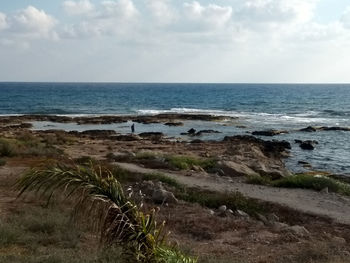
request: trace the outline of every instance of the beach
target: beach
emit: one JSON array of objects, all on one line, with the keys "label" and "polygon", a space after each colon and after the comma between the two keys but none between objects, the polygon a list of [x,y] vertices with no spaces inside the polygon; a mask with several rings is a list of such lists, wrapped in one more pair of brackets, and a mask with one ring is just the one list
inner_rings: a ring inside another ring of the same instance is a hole
[{"label": "beach", "polygon": [[[144,205],[146,209],[156,206],[160,208],[157,219],[166,221],[167,230],[173,232],[169,237],[169,243],[178,244],[182,249],[189,250],[191,255],[198,256],[202,262],[305,262],[320,257],[333,262],[347,258],[350,217],[350,187],[345,176],[329,171],[319,171],[307,165],[302,174],[294,175],[286,164],[293,148],[302,150],[298,144],[279,139],[279,132],[265,130],[270,136],[255,136],[246,132],[239,134],[226,134],[220,127],[240,126],[239,117],[202,114],[162,114],[154,115],[63,116],[41,115],[0,116],[1,130],[2,158],[5,162],[0,168],[2,195],[0,210],[4,218],[12,218],[14,212],[23,207],[22,199],[16,199],[16,193],[9,187],[29,168],[48,163],[64,163],[73,161],[80,164],[100,163],[113,169],[122,169],[124,176],[120,177],[125,187],[144,194]],[[293,131],[297,134],[314,134],[325,132],[347,132],[344,126],[342,131],[327,130],[303,131]],[[41,209],[34,197],[30,195],[25,206]],[[90,236],[79,241],[80,247],[87,248],[94,238]],[[81,258],[81,249],[71,248],[69,253]],[[298,185],[288,179],[296,176],[302,182]],[[156,189],[165,195],[155,197]],[[135,132],[131,133],[131,124],[135,124]],[[55,245],[56,254],[60,246]]]}]

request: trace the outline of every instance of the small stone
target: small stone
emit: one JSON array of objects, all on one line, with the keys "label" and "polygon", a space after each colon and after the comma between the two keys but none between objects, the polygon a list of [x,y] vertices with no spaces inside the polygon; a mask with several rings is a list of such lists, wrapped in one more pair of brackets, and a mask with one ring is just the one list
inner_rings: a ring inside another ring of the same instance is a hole
[{"label": "small stone", "polygon": [[257,214],[258,219],[264,223],[266,226],[267,224],[268,226],[269,222],[265,216],[260,214]]},{"label": "small stone", "polygon": [[223,213],[226,212],[227,208],[226,205],[223,205],[218,208],[219,212]]},{"label": "small stone", "polygon": [[226,212],[230,214],[234,214],[233,210],[229,209],[227,209]]},{"label": "small stone", "polygon": [[249,217],[249,215],[243,211],[239,210],[236,211],[236,212],[238,216],[245,217]]},{"label": "small stone", "polygon": [[299,237],[304,237],[309,236],[310,233],[309,232],[305,227],[296,225],[294,226],[289,227],[286,229],[289,233],[290,232]]},{"label": "small stone", "polygon": [[213,210],[209,210],[209,214],[211,215],[215,215],[215,212]]},{"label": "small stone", "polygon": [[273,229],[277,231],[279,231],[285,229],[289,227],[288,224],[283,223],[279,222],[274,222],[272,225]]}]

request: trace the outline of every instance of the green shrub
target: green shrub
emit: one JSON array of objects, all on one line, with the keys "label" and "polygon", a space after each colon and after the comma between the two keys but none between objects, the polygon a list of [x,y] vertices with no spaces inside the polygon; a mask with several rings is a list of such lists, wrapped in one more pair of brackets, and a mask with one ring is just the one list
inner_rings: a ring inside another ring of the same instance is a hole
[{"label": "green shrub", "polygon": [[301,174],[297,174],[299,175],[289,176],[272,182],[272,185],[276,187],[297,188],[311,189],[319,191],[327,187],[329,191],[338,193],[346,195],[350,195],[350,185],[328,177],[320,176],[321,177]]},{"label": "green shrub", "polygon": [[192,168],[192,166],[199,166],[206,170],[213,168],[216,166],[216,160],[212,159],[198,159],[193,157],[187,156],[173,155],[169,155],[165,157],[165,159],[169,164],[175,168],[182,170],[187,170]]},{"label": "green shrub", "polygon": [[266,177],[260,176],[251,176],[247,178],[246,183],[250,184],[261,185],[271,185],[272,183],[271,179]]},{"label": "green shrub", "polygon": [[0,157],[11,157],[15,155],[15,149],[13,143],[12,144],[10,140],[0,138]]},{"label": "green shrub", "polygon": [[274,181],[269,178],[257,176],[252,176],[247,179],[247,183],[259,185],[263,185],[276,187],[293,188],[310,189],[314,190],[319,191],[326,188],[331,192],[333,192],[346,195],[350,195],[350,184],[346,183],[340,181],[329,177],[306,174],[297,174],[292,176],[288,176]]}]

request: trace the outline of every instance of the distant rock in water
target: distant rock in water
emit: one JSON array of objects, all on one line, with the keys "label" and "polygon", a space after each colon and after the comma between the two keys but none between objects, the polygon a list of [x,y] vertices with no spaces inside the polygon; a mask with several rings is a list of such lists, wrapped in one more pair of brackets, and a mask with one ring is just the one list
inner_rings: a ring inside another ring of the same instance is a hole
[{"label": "distant rock in water", "polygon": [[295,143],[299,144],[300,148],[304,150],[314,150],[316,144],[318,144],[318,142],[314,140],[308,140],[304,141],[300,140],[295,140]]},{"label": "distant rock in water", "polygon": [[318,127],[308,126],[308,127],[298,130],[304,132],[308,132],[325,131],[350,131],[350,127],[341,127],[337,126],[327,127],[328,126]]},{"label": "distant rock in water", "polygon": [[188,133],[181,133],[181,135],[196,136],[200,136],[204,134],[210,134],[217,133],[221,133],[221,132],[214,130],[201,130],[197,132],[196,131],[194,128],[191,128],[191,129],[186,132]]},{"label": "distant rock in water", "polygon": [[181,122],[168,122],[163,125],[170,126],[181,126],[185,125]]},{"label": "distant rock in water", "polygon": [[300,129],[300,131],[305,132],[316,132],[317,130],[317,128],[310,126],[307,127],[302,129]]},{"label": "distant rock in water", "polygon": [[255,131],[251,134],[253,135],[262,136],[274,136],[282,134],[286,134],[289,132],[285,130],[277,130],[271,129],[269,130],[259,131]]}]

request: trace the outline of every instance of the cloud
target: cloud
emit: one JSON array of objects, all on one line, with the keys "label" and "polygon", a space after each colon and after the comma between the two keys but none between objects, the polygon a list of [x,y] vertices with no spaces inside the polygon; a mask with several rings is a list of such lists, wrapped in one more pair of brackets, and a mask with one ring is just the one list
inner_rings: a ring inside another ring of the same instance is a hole
[{"label": "cloud", "polygon": [[316,5],[319,0],[246,0],[242,8],[236,12],[236,19],[240,19],[252,23],[304,23],[309,21],[312,19]]},{"label": "cloud", "polygon": [[170,1],[168,0],[146,0],[146,4],[151,13],[152,17],[155,18],[155,19],[158,24],[165,25],[169,24],[175,21],[177,17],[177,13],[174,8],[170,5]]},{"label": "cloud", "polygon": [[108,36],[113,37],[122,35],[126,38],[128,34],[132,35],[133,30],[132,29],[139,14],[139,12],[132,0],[118,0],[114,1],[103,1],[100,5],[96,6],[93,13],[81,19],[78,23],[64,26],[61,32],[61,36],[64,38],[90,38],[104,36]]},{"label": "cloud", "polygon": [[118,16],[116,17],[127,19],[131,19],[135,17],[139,13],[132,0],[118,0],[116,1],[103,1],[102,4],[103,9],[100,13],[100,16],[105,17],[113,17]]},{"label": "cloud", "polygon": [[93,11],[94,9],[94,5],[88,0],[72,1],[71,0],[63,2],[63,7],[65,12],[70,15],[82,15],[87,14]]},{"label": "cloud", "polygon": [[7,18],[6,14],[0,12],[0,31],[6,28],[7,28],[8,24],[7,23]]},{"label": "cloud", "polygon": [[186,17],[189,21],[197,23],[200,25],[205,26],[211,28],[218,28],[222,27],[227,24],[230,20],[232,16],[232,6],[221,6],[214,4],[210,4],[206,6],[201,5],[198,1],[194,1],[191,3],[187,3],[187,2],[183,4],[184,9],[184,13]]},{"label": "cloud", "polygon": [[10,19],[10,25],[8,30],[18,35],[24,35],[34,37],[48,37],[52,36],[53,30],[57,23],[56,19],[49,15],[45,13],[45,11],[36,8],[32,6],[28,6],[27,8],[19,11],[13,16]]}]

